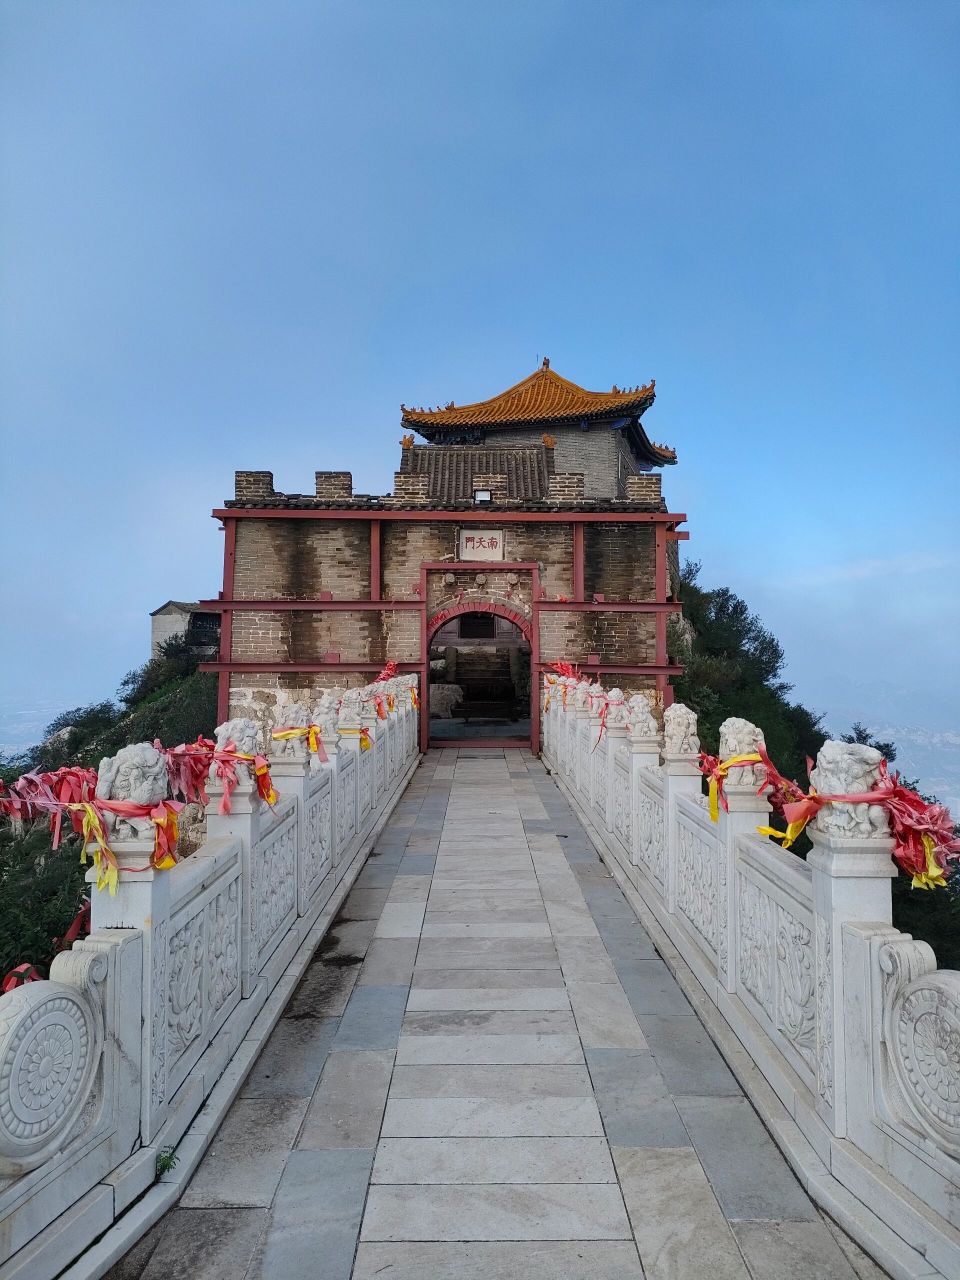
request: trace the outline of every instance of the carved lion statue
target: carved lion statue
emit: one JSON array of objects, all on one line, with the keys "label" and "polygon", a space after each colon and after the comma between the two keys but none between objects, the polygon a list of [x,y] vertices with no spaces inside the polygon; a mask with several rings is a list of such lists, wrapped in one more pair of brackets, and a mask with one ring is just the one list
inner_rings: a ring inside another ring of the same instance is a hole
[{"label": "carved lion statue", "polygon": [[[758,747],[764,745],[763,731],[745,719],[737,717],[729,717],[720,725],[720,758],[725,760],[732,756],[755,753]],[[750,765],[731,769],[728,774],[728,783],[732,786],[759,786],[765,775],[762,767]]]},{"label": "carved lion statue", "polygon": [[[310,709],[303,702],[285,702],[278,703],[274,713],[271,731],[288,728],[307,728],[311,722]],[[307,745],[305,737],[278,740],[271,737],[271,753],[275,758],[302,760],[307,752]]]},{"label": "carved lion statue", "polygon": [[337,713],[340,694],[339,690],[325,687],[321,692],[318,700],[313,709],[313,722],[321,727],[323,738],[329,740],[336,737]]},{"label": "carved lion statue", "polygon": [[[878,767],[883,755],[870,746],[827,740],[818,752],[816,767],[810,773],[811,784],[820,794],[860,794],[870,791],[878,779]],[[874,838],[889,835],[889,822],[884,808],[878,805],[837,803],[823,806],[812,825],[823,834],[847,838]]]},{"label": "carved lion statue", "polygon": [[619,727],[627,724],[629,717],[628,709],[624,699],[623,691],[617,688],[607,691],[607,707],[605,721],[607,727]]},{"label": "carved lion statue", "polygon": [[[96,798],[154,805],[166,798],[170,792],[166,760],[156,748],[146,742],[125,746],[115,756],[102,759],[99,766]],[[154,834],[150,819],[126,819],[107,814],[106,820],[109,830],[115,830],[120,839]]]},{"label": "carved lion statue", "polygon": [[682,703],[674,703],[664,710],[664,754],[669,755],[694,755],[700,752],[700,741],[697,735],[697,719],[695,713]]},{"label": "carved lion statue", "polygon": [[258,753],[260,746],[259,738],[260,732],[255,722],[248,718],[234,718],[216,727],[215,732],[216,747],[218,751],[226,750],[229,743],[233,742],[235,751],[241,754],[252,755]]},{"label": "carved lion statue", "polygon": [[658,736],[659,730],[656,719],[653,715],[650,700],[642,691],[632,695],[628,701],[629,717],[634,737],[641,738],[652,738]]}]

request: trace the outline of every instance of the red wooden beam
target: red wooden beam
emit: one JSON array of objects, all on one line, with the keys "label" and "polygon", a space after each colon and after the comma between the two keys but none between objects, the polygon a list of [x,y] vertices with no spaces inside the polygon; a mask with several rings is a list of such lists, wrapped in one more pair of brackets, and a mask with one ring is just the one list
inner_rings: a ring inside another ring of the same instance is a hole
[{"label": "red wooden beam", "polygon": [[422,607],[419,600],[309,600],[286,599],[278,600],[221,600],[200,601],[199,607],[210,612],[225,611],[261,611],[265,612],[290,611],[317,612],[328,611],[369,611],[414,610]]},{"label": "red wooden beam", "polygon": [[[276,673],[289,673],[293,674],[325,672],[379,672],[384,664],[380,661],[364,662],[294,662],[272,661],[257,662],[237,661],[210,661],[199,664],[200,670],[245,674]],[[420,672],[422,664],[415,662],[400,662],[396,665],[401,672]]]},{"label": "red wooden beam", "polygon": [[[484,507],[477,509],[460,510],[410,509],[398,510],[386,508],[378,509],[375,514],[379,519],[389,521],[414,521],[422,523],[452,522],[467,525],[482,523],[491,524],[524,523],[646,523],[675,525],[687,519],[683,513],[622,511],[549,511],[509,510]],[[276,519],[371,520],[371,508],[323,509],[285,508],[215,508],[211,515],[218,519]],[[489,569],[494,562],[484,562],[484,567]],[[460,562],[447,562],[447,567]]]},{"label": "red wooden beam", "polygon": [[603,603],[542,600],[538,602],[540,609],[545,611],[578,613],[589,612],[620,612],[659,613],[680,612],[682,608],[681,602],[669,601],[663,603],[651,602],[626,602],[604,601]]},{"label": "red wooden beam", "polygon": [[[635,675],[665,675],[679,674],[683,673],[683,667],[670,664],[661,665],[655,664],[631,665],[601,662],[597,663],[586,661],[577,663],[580,670],[595,673],[613,673]],[[540,670],[550,669],[551,664],[542,662],[537,664]]]}]

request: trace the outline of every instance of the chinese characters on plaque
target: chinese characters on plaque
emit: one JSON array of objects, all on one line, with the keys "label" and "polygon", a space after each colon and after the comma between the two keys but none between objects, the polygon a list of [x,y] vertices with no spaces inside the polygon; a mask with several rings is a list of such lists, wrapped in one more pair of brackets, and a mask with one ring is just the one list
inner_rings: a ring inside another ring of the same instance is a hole
[{"label": "chinese characters on plaque", "polygon": [[475,530],[461,529],[459,535],[459,559],[465,561],[485,561],[504,560],[504,545],[503,530],[489,529],[481,529]]}]

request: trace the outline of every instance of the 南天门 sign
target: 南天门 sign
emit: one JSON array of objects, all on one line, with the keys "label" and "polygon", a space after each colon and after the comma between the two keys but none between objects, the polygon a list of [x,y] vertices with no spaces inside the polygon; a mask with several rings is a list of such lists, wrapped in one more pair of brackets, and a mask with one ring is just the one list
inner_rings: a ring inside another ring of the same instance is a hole
[{"label": "\u5357\u5929\u95e8 sign", "polygon": [[485,561],[504,560],[504,543],[503,530],[479,529],[461,529],[459,536],[459,559],[466,561]]}]

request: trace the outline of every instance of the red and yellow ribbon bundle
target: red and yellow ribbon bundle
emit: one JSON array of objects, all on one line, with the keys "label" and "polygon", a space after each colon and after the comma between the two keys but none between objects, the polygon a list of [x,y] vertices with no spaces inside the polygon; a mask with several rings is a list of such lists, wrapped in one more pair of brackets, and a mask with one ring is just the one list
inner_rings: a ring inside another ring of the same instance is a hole
[{"label": "red and yellow ribbon bundle", "polygon": [[360,751],[367,751],[371,749],[372,745],[372,741],[369,731],[366,727],[341,727],[338,731],[340,737],[357,737],[359,740]]},{"label": "red and yellow ribbon bundle", "polygon": [[396,709],[396,699],[393,693],[388,692],[386,696],[387,708],[389,712],[393,713]]},{"label": "red and yellow ribbon bundle", "polygon": [[217,778],[223,782],[223,790],[219,810],[222,815],[229,814],[231,810],[231,797],[239,781],[236,769],[237,763],[243,763],[252,769],[260,798],[269,805],[275,804],[278,798],[272,783],[267,759],[261,754],[249,754],[236,751],[234,742],[228,742],[225,749],[213,752],[213,762]]},{"label": "red and yellow ribbon bundle", "polygon": [[271,736],[275,740],[292,740],[303,737],[307,739],[307,749],[312,754],[316,754],[321,762],[328,763],[328,757],[322,741],[322,728],[314,723],[304,727],[286,727],[273,731]]},{"label": "red and yellow ribbon bundle", "polygon": [[165,749],[158,740],[154,740],[154,747],[163,754],[166,760],[171,790],[174,795],[179,794],[185,802],[207,804],[208,798],[205,785],[216,748],[213,740],[200,736],[194,742]]},{"label": "red and yellow ribbon bundle", "polygon": [[[62,818],[66,804],[94,799],[98,775],[95,769],[76,766],[65,766],[54,771],[42,773],[32,771],[23,775],[12,784],[7,794],[0,795],[0,812],[12,818],[25,821],[34,820],[44,814],[49,815],[52,845],[55,850],[60,844]],[[76,833],[80,831],[79,819],[71,822]]]},{"label": "red and yellow ribbon bundle", "polygon": [[409,688],[411,704],[414,709],[418,709],[420,705],[419,696],[415,685],[411,685]]},{"label": "red and yellow ribbon bundle", "polygon": [[894,840],[893,859],[903,873],[910,876],[913,888],[930,889],[947,886],[946,873],[952,863],[960,859],[960,839],[955,837],[952,817],[944,806],[926,801],[915,791],[901,783],[899,773],[890,773],[886,759],[879,762],[877,782],[871,790],[859,793],[837,794],[805,793],[799,785],[780,774],[761,745],[757,752],[731,757],[727,761],[701,752],[700,769],[708,779],[711,820],[718,821],[720,807],[727,811],[728,807],[723,790],[723,782],[730,768],[748,765],[761,765],[765,776],[757,790],[758,795],[769,788],[768,799],[774,811],[780,814],[787,824],[785,832],[769,827],[758,827],[757,831],[780,842],[783,848],[789,848],[808,824],[825,805],[835,803],[880,806],[886,810]]},{"label": "red and yellow ribbon bundle", "polygon": [[155,828],[154,846],[148,866],[153,869],[169,869],[177,863],[176,846],[179,834],[177,815],[184,805],[179,801],[163,800],[154,805],[112,800],[95,799],[65,805],[66,809],[80,818],[82,839],[81,861],[86,862],[88,854],[92,856],[97,873],[97,890],[107,888],[112,896],[116,894],[119,870],[138,871],[148,868],[121,867],[107,837],[105,815],[109,814],[128,819],[149,817]]}]

